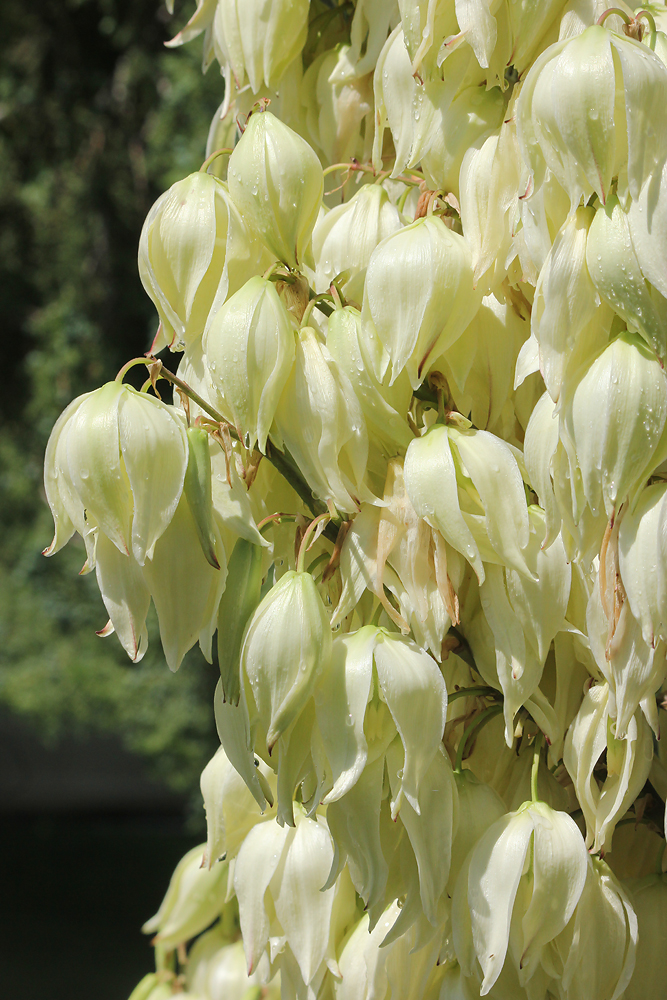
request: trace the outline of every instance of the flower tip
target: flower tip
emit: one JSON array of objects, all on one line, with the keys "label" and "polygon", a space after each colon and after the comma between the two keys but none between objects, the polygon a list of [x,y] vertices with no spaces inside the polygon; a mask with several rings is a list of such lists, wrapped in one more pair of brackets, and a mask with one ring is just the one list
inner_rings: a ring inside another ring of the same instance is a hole
[{"label": "flower tip", "polygon": [[97,636],[104,638],[114,633],[115,629],[110,619],[109,619],[105,626],[101,630],[97,630],[96,633]]}]

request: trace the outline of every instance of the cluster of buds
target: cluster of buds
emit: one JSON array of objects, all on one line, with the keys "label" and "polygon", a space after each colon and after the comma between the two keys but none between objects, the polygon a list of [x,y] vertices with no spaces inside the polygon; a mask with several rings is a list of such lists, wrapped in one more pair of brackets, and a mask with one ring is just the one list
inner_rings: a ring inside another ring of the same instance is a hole
[{"label": "cluster of buds", "polygon": [[[113,629],[134,661],[144,653],[150,599],[156,606],[166,661],[174,670],[196,640],[221,671],[213,705],[221,746],[201,775],[208,841],[181,861],[160,911],[144,928],[155,935],[157,970],[138,985],[132,1000],[187,999],[464,1000],[662,1000],[661,940],[667,916],[664,852],[667,754],[663,747],[667,654],[667,38],[666,6],[609,9],[599,0],[358,0],[354,2],[203,0],[173,45],[204,32],[204,63],[219,59],[226,95],[210,131],[207,164],[161,197],[148,215],[139,246],[140,275],[160,320],[152,350],[182,352],[176,376],[148,357],[151,376],[141,392],[118,380],[74,401],[56,424],[47,450],[45,484],[56,527],[49,555],[80,533]],[[171,405],[150,394],[158,376],[174,382],[180,393]]]}]

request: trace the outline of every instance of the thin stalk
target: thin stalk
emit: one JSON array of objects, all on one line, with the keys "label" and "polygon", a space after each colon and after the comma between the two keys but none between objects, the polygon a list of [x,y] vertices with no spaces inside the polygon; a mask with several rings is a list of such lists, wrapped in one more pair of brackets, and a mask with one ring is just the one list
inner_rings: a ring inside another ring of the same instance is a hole
[{"label": "thin stalk", "polygon": [[208,156],[199,168],[199,172],[207,172],[209,165],[218,157],[225,154],[231,154],[234,150],[230,148],[222,148],[215,151]]},{"label": "thin stalk", "polygon": [[483,727],[489,720],[502,712],[502,707],[497,704],[486,709],[475,718],[465,730],[459,742],[454,770],[459,773],[462,773],[462,766],[465,750],[473,735],[477,735],[477,731]]},{"label": "thin stalk", "polygon": [[[266,458],[287,481],[313,514],[317,516],[327,512],[322,504],[314,498],[311,490],[297,466],[283,452],[273,448],[267,441]],[[238,441],[239,437],[234,427],[228,424],[223,416],[184,381],[164,367],[160,362],[161,367],[158,376],[165,379],[175,385],[218,423],[228,426],[230,436]],[[135,364],[143,364],[147,367],[157,363],[160,359],[144,358],[134,359],[122,368],[118,374],[117,380],[121,380],[124,373]],[[327,538],[335,542],[337,535],[336,525],[327,525],[324,532]]]},{"label": "thin stalk", "polygon": [[308,550],[311,537],[314,533],[320,523],[326,518],[330,518],[330,514],[327,510],[313,519],[305,530],[300,546],[296,567],[297,572],[304,572],[305,557]]},{"label": "thin stalk", "polygon": [[497,697],[500,696],[500,692],[489,686],[470,686],[472,687],[462,688],[457,690],[448,695],[448,704],[462,697],[472,696],[476,695],[489,697],[493,696]]},{"label": "thin stalk", "polygon": [[531,790],[531,799],[533,803],[539,802],[538,793],[538,775],[543,736],[540,730],[535,739],[533,754],[533,759],[531,771],[531,780],[530,784]]}]

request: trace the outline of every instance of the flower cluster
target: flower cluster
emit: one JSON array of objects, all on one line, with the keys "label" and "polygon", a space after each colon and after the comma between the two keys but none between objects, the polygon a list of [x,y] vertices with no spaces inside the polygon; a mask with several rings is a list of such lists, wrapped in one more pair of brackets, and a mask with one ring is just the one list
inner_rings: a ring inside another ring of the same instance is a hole
[{"label": "flower cluster", "polygon": [[[156,934],[157,971],[139,984],[132,999],[401,1000],[660,1000],[664,995],[660,935],[667,919],[667,883],[663,868],[667,756],[660,741],[667,660],[667,39],[665,5],[607,10],[600,0],[202,0],[173,46],[204,34],[204,64],[219,60],[226,96],[210,129],[207,163],[161,196],[147,217],[139,250],[139,274],[160,318],[153,349],[182,352],[176,377],[151,356],[145,392],[116,381],[74,401],[57,422],[47,449],[45,483],[57,530],[48,555],[80,532],[114,630],[134,661],[146,650],[146,615],[153,599],[167,663],[174,670],[195,642],[211,660],[215,630],[220,678],[214,706],[221,746],[201,776],[209,839],[179,864],[161,909],[145,929]],[[171,406],[149,392],[162,377],[179,388]]]}]

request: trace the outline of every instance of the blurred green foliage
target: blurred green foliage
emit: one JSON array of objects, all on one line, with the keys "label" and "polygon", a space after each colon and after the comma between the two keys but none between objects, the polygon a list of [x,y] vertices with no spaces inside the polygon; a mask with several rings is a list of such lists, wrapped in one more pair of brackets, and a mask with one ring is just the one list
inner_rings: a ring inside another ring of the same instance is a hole
[{"label": "blurred green foliage", "polygon": [[43,451],[54,420],[73,397],[113,377],[124,361],[147,350],[156,326],[153,308],[143,291],[137,274],[136,251],[141,225],[153,201],[168,185],[201,165],[210,120],[223,95],[223,82],[215,70],[202,77],[197,46],[169,51],[162,46],[186,18],[173,19],[153,0],[3,0],[0,15],[0,312],[2,321],[4,374],[0,396],[0,701],[32,720],[43,739],[54,740],[63,732],[117,731],[127,747],[152,757],[154,770],[179,789],[192,789],[215,744],[211,700],[216,671],[193,651],[175,677],[166,669],[154,621],[149,651],[141,664],[131,665],[114,637],[103,640],[93,634],[107,621],[94,576],[78,577],[85,552],[73,543],[49,561],[40,555],[53,531],[41,484]]}]

